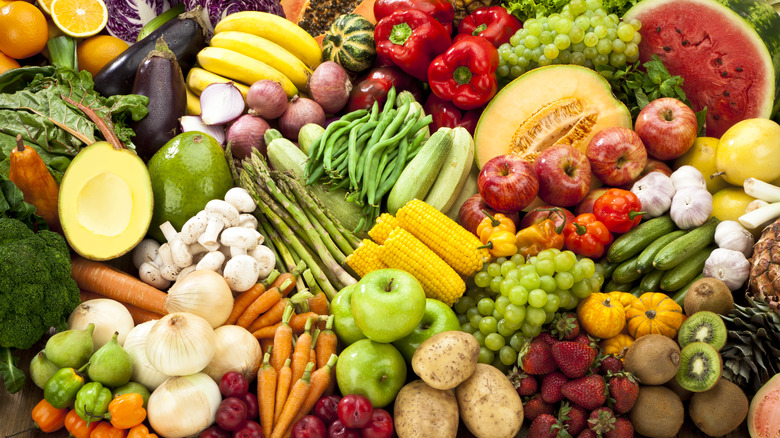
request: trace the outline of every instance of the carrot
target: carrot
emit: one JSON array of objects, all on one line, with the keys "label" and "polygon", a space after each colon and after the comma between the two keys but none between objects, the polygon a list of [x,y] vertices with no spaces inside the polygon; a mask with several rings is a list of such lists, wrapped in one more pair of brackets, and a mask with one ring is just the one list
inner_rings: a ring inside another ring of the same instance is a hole
[{"label": "carrot", "polygon": [[334,316],[330,315],[327,320],[325,330],[319,333],[316,345],[316,355],[318,359],[317,364],[318,369],[323,367],[330,359],[331,355],[336,353],[338,342],[337,336],[335,334],[332,329],[334,322]]},{"label": "carrot", "polygon": [[236,321],[236,325],[246,328],[249,328],[258,316],[273,307],[283,296],[279,289],[275,287],[271,287],[261,295],[258,296],[245,310]]},{"label": "carrot", "polygon": [[257,283],[249,289],[241,293],[234,302],[233,308],[225,324],[226,325],[235,325],[239,318],[247,309],[253,303],[261,296],[264,294],[265,290],[263,283]]},{"label": "carrot", "polygon": [[304,332],[306,324],[309,319],[314,319],[313,323],[323,320],[323,316],[312,312],[304,312],[306,313],[294,314],[290,320],[289,324],[294,334],[300,334]]},{"label": "carrot", "polygon": [[280,438],[284,437],[287,430],[291,425],[294,417],[300,410],[303,403],[310,391],[311,383],[311,371],[313,367],[314,363],[309,363],[306,368],[302,377],[294,383],[289,393],[289,397],[285,403],[281,414],[273,429],[273,431],[269,438]]},{"label": "carrot", "polygon": [[271,358],[271,364],[278,373],[287,359],[291,358],[292,346],[292,329],[289,324],[293,311],[292,305],[289,305],[285,310],[281,324],[275,329],[273,339],[274,337],[273,351],[274,353]]},{"label": "carrot", "polygon": [[314,363],[316,365],[318,363],[316,357],[316,344],[319,337],[320,331],[318,328],[315,328],[312,335],[312,342],[309,355],[309,361]]},{"label": "carrot", "polygon": [[273,424],[276,424],[280,416],[291,387],[292,383],[291,360],[287,359],[278,374],[274,409]]},{"label": "carrot", "polygon": [[248,330],[254,332],[264,327],[273,325],[281,321],[285,309],[289,303],[289,299],[284,298],[278,302],[271,308],[257,318],[250,326]]},{"label": "carrot", "polygon": [[253,332],[252,333],[255,338],[259,340],[270,339],[272,342],[275,337],[275,334],[278,328],[283,324],[279,322],[270,326],[263,327]]},{"label": "carrot", "polygon": [[277,269],[273,269],[271,273],[262,281],[262,284],[267,288],[277,279],[280,274],[280,273]]},{"label": "carrot", "polygon": [[277,379],[277,372],[270,364],[269,360],[272,351],[272,347],[264,354],[262,366],[258,374],[257,381],[257,388],[259,412],[259,417],[264,434],[267,435],[271,433],[273,426],[273,421],[275,398]]},{"label": "carrot", "polygon": [[310,390],[303,402],[298,412],[291,423],[290,428],[301,419],[310,413],[318,401],[323,395],[332,382],[336,382],[332,372],[337,361],[337,356],[333,353],[328,359],[325,366],[318,368],[315,372],[311,374],[311,385]]},{"label": "carrot", "polygon": [[326,296],[324,292],[319,292],[311,298],[310,297],[307,301],[310,311],[322,315],[328,315],[329,311],[329,303]]},{"label": "carrot", "polygon": [[269,351],[273,344],[273,339],[271,338],[260,338],[259,341],[261,345],[261,351],[264,355],[264,353]]},{"label": "carrot", "polygon": [[130,275],[110,267],[103,263],[86,259],[80,256],[76,255],[71,258],[72,277],[81,289],[91,291],[126,304],[130,304],[145,310],[164,315],[168,313],[165,307],[167,294]]},{"label": "carrot", "polygon": [[[126,303],[120,303],[124,305],[132,317],[135,324],[137,325],[149,321],[161,319],[163,315],[160,315],[137,307]],[[106,299],[107,297],[101,295],[90,291],[80,290],[80,298],[82,302],[94,299]]]},{"label": "carrot", "polygon": [[312,340],[311,332],[312,319],[307,319],[303,333],[297,338],[292,356],[292,363],[291,367],[292,373],[292,381],[297,381],[302,376],[307,363],[309,362],[311,352]]},{"label": "carrot", "polygon": [[292,290],[295,286],[296,282],[296,278],[290,273],[283,273],[278,276],[271,285],[271,287],[275,287],[279,289],[283,296],[287,296]]}]

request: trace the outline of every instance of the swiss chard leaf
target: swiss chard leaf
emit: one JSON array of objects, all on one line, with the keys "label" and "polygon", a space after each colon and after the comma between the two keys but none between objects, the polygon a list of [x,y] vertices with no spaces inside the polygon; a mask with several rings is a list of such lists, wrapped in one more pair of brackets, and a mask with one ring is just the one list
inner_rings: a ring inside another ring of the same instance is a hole
[{"label": "swiss chard leaf", "polygon": [[4,176],[0,174],[0,218],[14,218],[24,223],[29,228],[34,231],[49,228],[43,218],[35,214],[36,207],[24,201],[24,197],[22,191],[11,181]]},{"label": "swiss chard leaf", "polygon": [[2,347],[4,348],[0,348],[0,377],[2,377],[5,387],[9,393],[15,393],[21,390],[24,385],[26,376],[24,374],[17,366],[18,362],[18,357],[13,354],[10,348]]}]

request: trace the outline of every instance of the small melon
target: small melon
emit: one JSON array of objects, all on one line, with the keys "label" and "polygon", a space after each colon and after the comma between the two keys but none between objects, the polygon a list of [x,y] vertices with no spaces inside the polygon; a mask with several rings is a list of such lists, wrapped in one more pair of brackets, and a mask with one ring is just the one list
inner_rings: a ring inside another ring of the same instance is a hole
[{"label": "small melon", "polygon": [[507,154],[518,154],[532,162],[541,151],[555,144],[568,144],[585,153],[591,137],[604,128],[617,126],[632,129],[632,119],[626,107],[612,95],[609,83],[598,73],[590,69],[575,65],[552,65],[535,69],[519,77],[504,87],[492,100],[483,112],[475,131],[476,161],[479,167],[495,156]]}]

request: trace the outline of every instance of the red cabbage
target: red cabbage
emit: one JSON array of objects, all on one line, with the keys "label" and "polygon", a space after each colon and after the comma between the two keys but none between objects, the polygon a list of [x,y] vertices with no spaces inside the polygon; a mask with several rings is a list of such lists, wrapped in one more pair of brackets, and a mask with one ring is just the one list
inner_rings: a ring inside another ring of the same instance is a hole
[{"label": "red cabbage", "polygon": [[199,5],[203,7],[204,13],[208,15],[208,20],[204,20],[209,26],[209,33],[213,32],[213,28],[222,18],[233,13],[244,11],[259,11],[271,13],[285,18],[285,15],[279,0],[183,0],[186,10],[190,10]]},{"label": "red cabbage", "polygon": [[106,27],[110,34],[127,42],[132,43],[136,42],[138,34],[145,24],[171,7],[182,2],[179,0],[105,0],[109,19]]}]

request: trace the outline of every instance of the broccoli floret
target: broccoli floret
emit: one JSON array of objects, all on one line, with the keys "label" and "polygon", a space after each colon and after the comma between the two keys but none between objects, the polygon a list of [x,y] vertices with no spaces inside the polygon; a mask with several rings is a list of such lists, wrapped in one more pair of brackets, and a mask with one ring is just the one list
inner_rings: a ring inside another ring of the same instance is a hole
[{"label": "broccoli floret", "polygon": [[69,315],[80,303],[79,288],[71,277],[70,259],[68,247],[63,237],[56,233],[48,231],[41,231],[36,235],[19,220],[7,218],[0,218],[0,347],[27,349],[40,339],[50,327],[64,328]]}]

